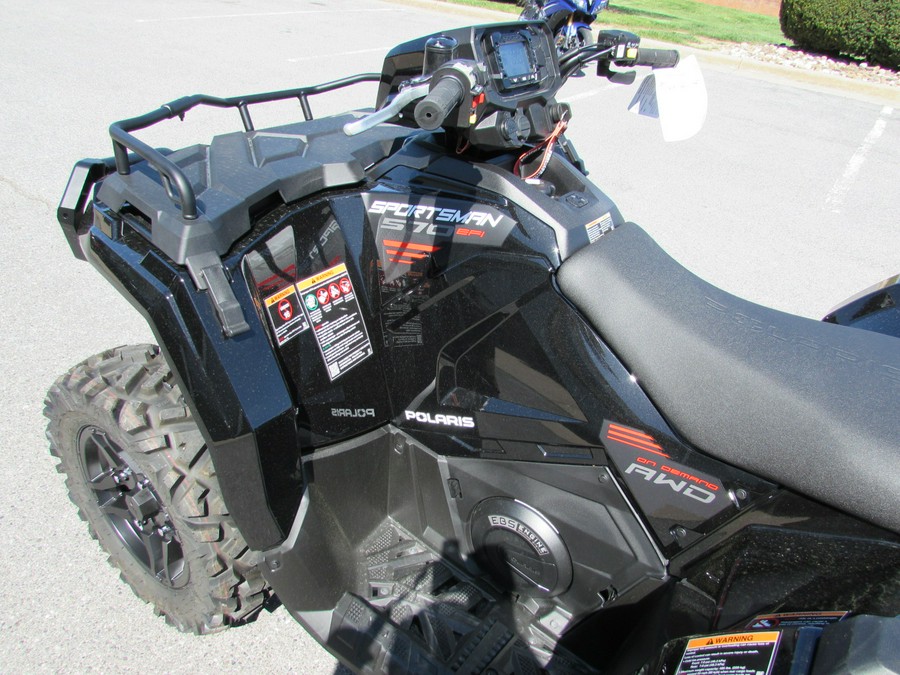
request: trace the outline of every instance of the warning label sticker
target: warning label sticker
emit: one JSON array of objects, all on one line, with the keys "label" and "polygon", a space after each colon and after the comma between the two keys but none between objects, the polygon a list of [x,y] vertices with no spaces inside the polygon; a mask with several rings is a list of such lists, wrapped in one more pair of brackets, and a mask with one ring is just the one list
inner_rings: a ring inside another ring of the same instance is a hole
[{"label": "warning label sticker", "polygon": [[841,620],[848,615],[849,611],[821,611],[815,612],[776,613],[757,616],[745,625],[750,629],[765,629],[809,626],[814,627],[822,627]]},{"label": "warning label sticker", "polygon": [[586,230],[589,238],[590,243],[593,243],[613,228],[613,221],[610,213],[607,213],[599,218],[585,225]]},{"label": "warning label sticker", "polygon": [[282,345],[309,328],[310,324],[300,305],[300,301],[294,286],[290,286],[264,300],[265,307],[272,323],[278,345]]},{"label": "warning label sticker", "polygon": [[709,675],[770,675],[780,636],[778,631],[768,631],[709,636],[689,640],[683,657],[676,674]]},{"label": "warning label sticker", "polygon": [[362,316],[357,298],[345,264],[341,263],[318,274],[298,282],[295,287],[315,335],[317,343],[332,382],[374,353]]}]

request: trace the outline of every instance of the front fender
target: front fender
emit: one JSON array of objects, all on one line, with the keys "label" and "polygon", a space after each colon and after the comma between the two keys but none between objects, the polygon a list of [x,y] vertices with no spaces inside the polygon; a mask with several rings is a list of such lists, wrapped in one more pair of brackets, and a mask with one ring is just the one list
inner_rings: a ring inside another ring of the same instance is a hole
[{"label": "front fender", "polygon": [[824,317],[823,321],[860,328],[900,338],[900,273],[870,287],[848,299],[833,309]]},{"label": "front fender", "polygon": [[[255,550],[267,549],[282,541],[296,513],[303,490],[303,477],[299,469],[300,447],[296,426],[294,401],[266,332],[256,312],[246,312],[251,328],[237,337],[226,338],[206,291],[197,290],[186,269],[176,265],[155,250],[138,234],[123,235],[116,215],[94,201],[94,224],[81,240],[87,260],[146,318],[208,445],[226,504],[248,545]],[[229,258],[233,288],[243,308],[254,306],[238,263]]]}]

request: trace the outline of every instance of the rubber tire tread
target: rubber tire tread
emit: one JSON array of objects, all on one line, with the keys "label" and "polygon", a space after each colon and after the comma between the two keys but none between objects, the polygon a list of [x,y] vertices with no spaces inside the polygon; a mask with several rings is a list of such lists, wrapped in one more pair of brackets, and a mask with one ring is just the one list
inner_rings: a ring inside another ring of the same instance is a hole
[{"label": "rubber tire tread", "polygon": [[[166,362],[155,345],[117,347],[87,359],[60,377],[48,391],[44,412],[49,421],[47,432],[51,454],[60,460],[56,469],[65,475],[69,495],[92,534],[109,555],[108,559],[137,596],[154,606],[156,613],[183,632],[207,635],[254,619],[270,594],[259,569],[260,554],[250,550],[233,521],[222,498],[210,453]],[[173,589],[157,581],[122,542],[97,503],[87,481],[78,444],[79,432],[89,425],[104,430],[152,482],[176,530],[188,568],[189,579],[183,587]]]}]

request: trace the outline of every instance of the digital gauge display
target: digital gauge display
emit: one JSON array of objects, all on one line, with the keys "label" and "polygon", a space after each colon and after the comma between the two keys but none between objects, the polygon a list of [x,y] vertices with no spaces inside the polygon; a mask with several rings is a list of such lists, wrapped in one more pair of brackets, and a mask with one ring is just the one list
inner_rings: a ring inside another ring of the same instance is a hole
[{"label": "digital gauge display", "polygon": [[516,78],[525,75],[531,75],[533,68],[530,57],[527,50],[525,42],[521,41],[515,41],[511,42],[503,43],[498,46],[498,54],[504,76],[510,78]]},{"label": "digital gauge display", "polygon": [[539,81],[536,60],[535,49],[531,42],[532,36],[522,30],[512,32],[499,32],[491,35],[490,40],[497,72],[497,78],[500,82],[500,89],[508,91],[533,84]]}]

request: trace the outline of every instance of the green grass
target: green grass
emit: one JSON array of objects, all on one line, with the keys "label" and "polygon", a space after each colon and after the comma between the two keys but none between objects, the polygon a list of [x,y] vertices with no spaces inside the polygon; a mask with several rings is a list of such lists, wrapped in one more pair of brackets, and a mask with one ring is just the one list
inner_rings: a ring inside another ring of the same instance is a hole
[{"label": "green grass", "polygon": [[705,4],[694,0],[612,0],[609,10],[598,17],[597,23],[631,30],[645,37],[684,44],[702,43],[707,40],[731,42],[766,43],[781,43],[787,41],[781,31],[778,18],[728,8]]},{"label": "green grass", "polygon": [[[789,42],[782,34],[778,18],[702,3],[695,0],[611,0],[610,7],[599,15],[594,27],[613,27],[629,30],[646,38],[688,45],[701,45],[709,41],[760,43],[779,43]],[[491,0],[448,0],[454,3],[509,12],[517,15],[520,10],[513,2],[498,2]]]}]

